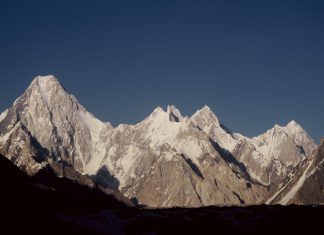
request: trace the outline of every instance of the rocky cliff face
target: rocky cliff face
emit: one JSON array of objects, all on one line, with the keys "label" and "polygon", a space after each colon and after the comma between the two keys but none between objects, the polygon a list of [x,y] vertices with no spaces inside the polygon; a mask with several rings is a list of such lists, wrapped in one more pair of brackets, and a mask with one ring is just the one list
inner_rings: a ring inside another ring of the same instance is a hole
[{"label": "rocky cliff face", "polygon": [[216,115],[206,106],[196,112],[191,118],[182,116],[181,112],[174,106],[168,106],[166,111],[159,107],[143,121],[135,125],[120,125],[114,129],[109,123],[103,123],[87,112],[83,106],[79,104],[74,96],[68,94],[54,76],[36,77],[23,95],[15,101],[12,107],[0,115],[0,153],[6,156],[22,169],[33,175],[49,163],[62,162],[72,167],[77,171],[90,177],[102,186],[120,190],[123,194],[137,203],[155,207],[167,207],[180,206],[195,207],[213,205],[259,204],[265,202],[287,183],[298,169],[303,167],[316,145],[303,129],[294,121],[284,127],[277,126],[256,138],[249,138],[231,131],[220,123]]},{"label": "rocky cliff face", "polygon": [[324,142],[323,139],[321,143],[318,147],[309,158],[305,159],[302,163],[300,168],[296,168],[289,180],[287,180],[274,196],[268,200],[268,203],[277,204],[305,204],[309,205],[311,204],[315,205],[324,204],[324,179],[323,181],[324,172],[323,168],[324,164]]},{"label": "rocky cliff face", "polygon": [[320,145],[314,154],[312,165],[307,173],[307,177],[304,182],[300,188],[296,193],[290,203],[303,204],[324,204],[324,141],[323,139]]}]

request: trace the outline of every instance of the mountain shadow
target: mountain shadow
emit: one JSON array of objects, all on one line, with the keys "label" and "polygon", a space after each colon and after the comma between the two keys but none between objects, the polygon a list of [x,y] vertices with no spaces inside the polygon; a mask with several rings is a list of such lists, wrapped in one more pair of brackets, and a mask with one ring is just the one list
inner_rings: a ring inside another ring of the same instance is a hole
[{"label": "mountain shadow", "polygon": [[110,173],[106,166],[104,164],[95,175],[92,175],[89,177],[99,185],[105,188],[109,188],[111,189],[118,190],[120,183],[118,179],[110,174]]},{"label": "mountain shadow", "polygon": [[146,234],[208,234],[214,230],[221,234],[260,234],[266,232],[275,234],[279,231],[287,233],[297,232],[318,233],[322,227],[322,216],[324,212],[324,206],[286,206],[217,207],[189,208],[145,209],[131,208],[127,205],[123,205],[112,197],[108,197],[95,186],[78,185],[75,179],[70,179],[57,177],[55,170],[51,170],[50,166],[41,171],[37,177],[46,178],[47,185],[39,182],[36,178],[30,177],[23,172],[10,161],[0,154],[1,218],[1,231],[8,231],[12,234]]},{"label": "mountain shadow", "polygon": [[183,154],[181,154],[181,156],[190,167],[196,175],[202,179],[205,179],[202,173],[199,169],[193,162],[190,158],[188,158]]},{"label": "mountain shadow", "polygon": [[224,149],[216,142],[213,139],[209,138],[210,143],[211,143],[214,148],[220,155],[228,164],[236,166],[239,170],[241,172],[235,171],[236,174],[244,173],[240,175],[251,182],[255,182],[251,179],[250,174],[249,174],[245,165],[237,160],[230,152]]},{"label": "mountain shadow", "polygon": [[75,204],[80,204],[86,206],[83,208],[87,208],[88,202],[91,199],[91,209],[109,208],[113,208],[118,209],[128,207],[134,207],[134,204],[130,200],[125,197],[118,191],[111,188],[103,188],[99,186],[92,180],[87,175],[83,175],[75,170],[73,167],[65,163],[53,163],[48,165],[41,170],[34,176],[37,180],[39,182],[49,187],[53,188],[57,191],[69,196],[65,201],[70,201],[71,205]]},{"label": "mountain shadow", "polygon": [[63,231],[72,234],[96,234],[95,232],[79,226],[64,221],[59,218],[60,213],[71,208],[66,200],[70,201],[66,196],[54,189],[38,183],[37,181],[30,177],[13,164],[10,160],[1,155],[0,156],[0,175],[1,197],[1,209],[0,213],[1,225],[1,231],[6,231],[11,234],[59,234]]}]

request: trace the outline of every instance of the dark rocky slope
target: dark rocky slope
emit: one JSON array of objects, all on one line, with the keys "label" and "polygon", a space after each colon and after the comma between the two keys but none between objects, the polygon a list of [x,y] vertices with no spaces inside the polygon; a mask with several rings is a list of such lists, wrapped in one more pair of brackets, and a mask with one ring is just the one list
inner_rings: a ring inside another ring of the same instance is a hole
[{"label": "dark rocky slope", "polygon": [[135,234],[195,234],[200,233],[231,234],[236,233],[249,234],[293,232],[313,232],[321,229],[322,216],[324,212],[324,207],[286,206],[220,207],[157,209],[152,210],[132,208],[122,203],[111,196],[107,196],[95,187],[91,187],[80,184],[70,179],[56,177],[44,171],[42,177],[46,179],[48,185],[40,184],[37,179],[29,177],[4,157],[0,155],[0,178],[2,207],[1,212],[1,233],[6,232],[12,234]]}]

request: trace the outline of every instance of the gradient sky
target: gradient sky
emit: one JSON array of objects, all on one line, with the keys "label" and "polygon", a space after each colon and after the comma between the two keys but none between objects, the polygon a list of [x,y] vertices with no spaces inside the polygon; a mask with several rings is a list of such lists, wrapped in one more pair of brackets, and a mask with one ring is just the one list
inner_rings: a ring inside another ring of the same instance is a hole
[{"label": "gradient sky", "polygon": [[24,91],[35,76],[51,74],[55,75],[70,93],[74,94],[77,98],[89,111],[102,120],[109,121],[114,125],[121,123],[137,123],[147,116],[157,106],[175,105],[186,115],[190,115],[205,104],[211,107],[224,124],[234,131],[250,136],[254,136],[270,128],[276,123],[283,125],[293,119],[302,125],[317,142],[324,136],[324,1],[273,0],[237,1],[228,0],[218,1],[165,1],[97,1],[93,0],[83,1],[45,1],[30,1],[0,0],[0,79],[1,83],[0,110],[10,107],[14,100]]}]

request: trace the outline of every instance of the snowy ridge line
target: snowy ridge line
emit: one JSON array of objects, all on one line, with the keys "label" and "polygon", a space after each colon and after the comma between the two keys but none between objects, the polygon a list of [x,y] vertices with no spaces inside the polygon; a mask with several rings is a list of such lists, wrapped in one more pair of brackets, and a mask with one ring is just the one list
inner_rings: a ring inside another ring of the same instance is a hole
[{"label": "snowy ridge line", "polygon": [[0,114],[0,123],[3,121],[6,116],[8,112],[8,109],[5,110],[5,111]]},{"label": "snowy ridge line", "polygon": [[[277,125],[258,137],[250,138],[233,132],[222,124],[210,108],[206,105],[189,117],[183,117],[180,111],[173,105],[168,105],[165,111],[159,106],[146,118],[138,124],[132,125],[122,124],[114,127],[97,119],[82,106],[73,95],[68,94],[54,76],[36,77],[24,94],[14,104],[9,110],[10,116],[19,118],[23,127],[28,129],[41,146],[29,144],[26,148],[41,147],[48,149],[52,158],[68,162],[79,172],[96,178],[105,186],[120,190],[126,197],[138,199],[140,203],[150,206],[196,206],[222,204],[233,205],[245,203],[263,203],[278,190],[284,191],[283,182],[289,181],[290,168],[299,164],[303,159],[302,153],[307,153],[316,146],[303,129],[294,120],[283,127]],[[14,118],[10,122],[5,111],[0,117],[0,128],[6,132],[12,131],[18,120]],[[8,141],[0,142],[0,149],[6,151],[9,144],[14,145]],[[27,165],[33,163],[27,156],[22,156]],[[157,188],[164,191],[163,195],[153,189]],[[48,156],[43,156],[44,161],[48,160]],[[21,135],[19,129],[16,135]],[[5,118],[6,122],[1,121]]]}]

